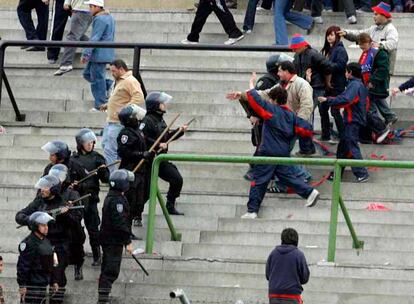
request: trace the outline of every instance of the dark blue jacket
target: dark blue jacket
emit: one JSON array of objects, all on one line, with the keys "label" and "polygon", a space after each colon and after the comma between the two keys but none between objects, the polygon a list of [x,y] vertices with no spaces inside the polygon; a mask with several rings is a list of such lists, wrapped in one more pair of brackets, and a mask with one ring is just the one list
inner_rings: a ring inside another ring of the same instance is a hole
[{"label": "dark blue jacket", "polygon": [[279,245],[271,253],[268,258],[266,266],[266,277],[269,282],[269,294],[282,294],[297,295],[301,294],[303,290],[302,285],[307,283],[309,279],[310,273],[304,254],[294,245]]},{"label": "dark blue jacket", "polygon": [[343,116],[344,118],[344,123],[347,124],[356,123],[363,126],[366,124],[366,111],[368,96],[368,91],[360,79],[351,78],[348,85],[343,93],[335,97],[328,97],[327,104],[336,108],[344,108]]},{"label": "dark blue jacket", "polygon": [[348,54],[343,44],[340,40],[338,43],[333,46],[330,53],[328,58],[331,64],[332,75],[331,80],[331,84],[334,90],[329,93],[335,96],[341,94],[345,89],[346,83],[346,79],[345,75],[346,67],[348,60]]},{"label": "dark blue jacket", "polygon": [[264,101],[254,88],[246,93],[247,97],[247,101],[249,105],[253,110],[264,122],[263,126],[261,143],[258,149],[259,155],[266,156],[271,156],[290,157],[291,143],[297,135],[301,137],[310,137],[313,135],[311,125],[304,120],[298,117],[286,106],[281,106]]},{"label": "dark blue jacket", "polygon": [[412,78],[405,82],[399,86],[399,90],[402,92],[403,91],[414,87],[414,77],[412,77]]}]

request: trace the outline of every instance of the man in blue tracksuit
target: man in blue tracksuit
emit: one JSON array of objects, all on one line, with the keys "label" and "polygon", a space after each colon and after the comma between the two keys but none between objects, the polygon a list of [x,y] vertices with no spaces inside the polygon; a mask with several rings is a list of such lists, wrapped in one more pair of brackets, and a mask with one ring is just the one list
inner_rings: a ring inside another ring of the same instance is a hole
[{"label": "man in blue tracksuit", "polygon": [[[255,89],[248,91],[243,99],[247,104],[263,121],[262,137],[257,156],[284,157],[290,157],[291,142],[295,140],[296,136],[307,137],[312,137],[312,128],[309,123],[295,115],[286,105],[287,99],[287,91],[278,85],[269,92],[270,102],[263,100]],[[251,183],[248,205],[248,212],[242,218],[252,219],[257,218],[257,214],[265,194],[269,182],[274,175],[283,183],[294,189],[296,193],[307,200],[306,206],[311,207],[315,205],[319,197],[319,192],[307,184],[301,179],[296,178],[292,166],[282,165],[255,165],[252,173],[254,179]],[[235,92],[227,95],[229,99],[238,99],[242,96],[241,92]]]},{"label": "man in blue tracksuit", "polygon": [[[337,158],[348,159],[362,159],[361,151],[358,144],[359,138],[359,130],[366,125],[366,104],[368,96],[368,91],[361,80],[361,66],[357,63],[351,63],[347,65],[345,75],[349,82],[344,92],[336,97],[320,97],[317,99],[321,102],[326,102],[327,105],[339,108],[345,108],[343,113],[345,128],[344,132],[341,136],[337,151]],[[356,177],[356,181],[360,183],[368,181],[369,175],[367,169],[363,167],[352,167],[352,172]],[[330,179],[334,178],[332,173]]]},{"label": "man in blue tracksuit", "polygon": [[[114,49],[108,48],[87,48],[82,52],[81,64],[88,63],[83,72],[83,76],[91,85],[91,91],[94,98],[95,104],[91,111],[99,111],[101,106],[107,103],[107,92],[112,85],[113,81],[109,79],[106,79],[106,64],[112,62],[115,58]],[[92,31],[90,39],[91,42],[113,42],[115,34],[115,23],[114,19],[110,13],[104,9],[104,0],[91,0],[84,3],[89,5],[90,11],[93,17],[92,26]]]}]

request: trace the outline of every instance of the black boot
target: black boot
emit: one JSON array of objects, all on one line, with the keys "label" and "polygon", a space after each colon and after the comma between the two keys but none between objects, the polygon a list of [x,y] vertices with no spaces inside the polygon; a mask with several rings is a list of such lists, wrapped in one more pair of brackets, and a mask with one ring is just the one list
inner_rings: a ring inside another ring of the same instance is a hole
[{"label": "black boot", "polygon": [[82,266],[74,265],[74,277],[76,281],[83,280]]},{"label": "black boot", "polygon": [[101,264],[101,256],[100,247],[98,246],[93,246],[92,249],[93,257],[93,261],[91,265],[94,266],[100,266]]},{"label": "black boot", "polygon": [[166,206],[167,210],[170,215],[184,215],[184,213],[178,211],[175,207],[175,202],[167,201]]}]

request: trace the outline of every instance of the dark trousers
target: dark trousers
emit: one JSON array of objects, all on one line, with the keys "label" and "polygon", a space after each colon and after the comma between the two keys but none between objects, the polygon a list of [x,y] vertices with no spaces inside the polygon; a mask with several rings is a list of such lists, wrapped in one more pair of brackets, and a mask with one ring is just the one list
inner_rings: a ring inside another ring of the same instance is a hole
[{"label": "dark trousers", "polygon": [[306,185],[305,181],[297,177],[292,166],[278,165],[255,165],[253,169],[253,173],[254,179],[251,184],[249,196],[249,200],[247,204],[248,212],[258,212],[261,204],[263,200],[269,182],[274,175],[283,183],[289,187],[293,188],[295,192],[303,198],[307,198],[312,191],[314,189],[307,184]]},{"label": "dark trousers", "polygon": [[36,286],[32,284],[28,283],[30,287],[27,287],[27,292],[25,296],[25,302],[21,301],[21,303],[30,304],[41,304],[46,302],[45,300],[47,296],[46,290],[47,286]]},{"label": "dark trousers", "polygon": [[270,300],[269,298],[269,304],[301,304],[304,303],[300,301],[295,299],[276,298],[275,298],[271,298]]},{"label": "dark trousers", "polygon": [[328,140],[331,138],[331,127],[329,115],[329,108],[331,113],[333,117],[340,137],[343,132],[344,132],[344,127],[345,129],[343,118],[340,112],[340,110],[333,107],[330,108],[330,107],[324,103],[318,105],[321,119],[322,138]]},{"label": "dark trousers", "polygon": [[134,218],[142,219],[142,212],[143,214],[145,204],[149,197],[150,175],[146,174],[144,170],[142,171],[144,174],[138,173],[140,174],[135,174],[135,178],[134,182],[130,184],[130,188],[125,195],[129,203],[130,207],[130,219],[131,223]]},{"label": "dark trousers", "polygon": [[199,42],[199,35],[203,28],[209,15],[214,12],[222,25],[229,38],[236,38],[242,35],[241,31],[238,29],[234,20],[233,16],[229,10],[226,5],[225,0],[220,0],[220,6],[218,6],[215,0],[200,0],[199,5],[197,9],[196,15],[191,28],[191,31],[187,38],[190,41]]},{"label": "dark trousers", "polygon": [[[62,40],[65,28],[69,15],[69,11],[63,10],[64,0],[55,0],[53,25],[52,40],[56,41],[60,41]],[[47,58],[50,60],[57,60],[60,50],[60,48],[48,48],[47,54]]]},{"label": "dark trousers", "polygon": [[[17,12],[19,20],[26,34],[27,40],[46,40],[48,24],[48,16],[49,14],[48,5],[46,5],[40,0],[20,0],[17,8]],[[35,8],[38,19],[38,23],[36,28],[35,28],[31,14],[31,11]]]},{"label": "dark trousers", "polygon": [[84,242],[85,244],[86,236],[84,231],[84,227],[83,227],[81,222],[72,225],[71,228],[71,235],[72,233],[71,241],[69,244],[69,262],[67,262],[71,265],[82,266],[84,262],[84,258],[85,254],[83,246]]},{"label": "dark trousers", "polygon": [[[323,5],[323,1],[321,0],[312,0],[311,3],[311,13],[312,17],[322,16]],[[344,9],[345,11],[346,17],[349,17],[353,15],[356,16],[356,12],[355,7],[353,0],[342,0]],[[338,7],[338,5],[334,3],[334,6]],[[339,1],[337,0],[332,0],[335,1]]]},{"label": "dark trousers", "polygon": [[361,140],[366,141],[371,141],[372,139],[372,132],[376,135],[383,133],[386,130],[387,126],[383,120],[380,117],[376,107],[375,104],[372,104],[371,96],[370,95],[369,102],[369,109],[367,115],[367,123],[365,127],[360,130],[360,136]]},{"label": "dark trousers", "polygon": [[[351,123],[346,125],[344,132],[339,142],[337,150],[337,159],[362,159],[362,157],[358,142],[359,140],[360,125],[355,123]],[[368,170],[364,167],[352,167],[353,174],[357,177],[363,177],[368,175]]]},{"label": "dark trousers", "polygon": [[52,243],[52,244],[57,255],[58,261],[58,266],[53,268],[52,277],[51,283],[57,282],[59,288],[57,292],[52,294],[49,302],[55,304],[59,303],[63,303],[64,298],[65,288],[67,281],[65,271],[68,265],[69,253],[68,244],[64,243],[65,244],[59,243]]},{"label": "dark trousers", "polygon": [[180,173],[175,165],[170,162],[162,162],[160,166],[159,173],[159,177],[163,180],[169,183],[169,189],[167,195],[167,202],[171,202],[174,203],[175,201],[180,195],[183,184],[183,179]]},{"label": "dark trousers", "polygon": [[98,303],[109,303],[109,295],[111,291],[112,285],[116,280],[119,276],[122,258],[122,254],[124,246],[122,245],[102,245],[103,255],[102,263],[101,268],[101,273],[99,279],[98,291],[99,295]]},{"label": "dark trousers", "polygon": [[84,215],[84,220],[85,226],[88,232],[90,246],[93,247],[99,246],[99,231],[100,219],[98,210],[97,205],[98,201],[99,200],[95,199],[98,198],[98,194],[96,194],[96,198],[93,195],[89,200],[87,204],[85,204]]}]

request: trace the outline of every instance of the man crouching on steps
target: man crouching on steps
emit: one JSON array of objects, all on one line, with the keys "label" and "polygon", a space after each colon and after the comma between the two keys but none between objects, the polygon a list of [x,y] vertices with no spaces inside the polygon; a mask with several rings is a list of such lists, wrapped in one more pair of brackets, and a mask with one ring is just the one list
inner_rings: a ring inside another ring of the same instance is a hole
[{"label": "man crouching on steps", "polygon": [[[281,87],[275,87],[269,93],[270,100],[267,102],[263,100],[255,89],[246,92],[246,106],[250,107],[264,121],[262,135],[262,142],[258,149],[257,156],[282,157],[290,157],[290,147],[296,136],[305,137],[312,137],[312,129],[310,124],[304,120],[296,116],[287,106],[287,91]],[[280,181],[293,188],[295,192],[303,198],[307,199],[306,206],[311,207],[315,205],[319,197],[319,192],[307,184],[301,179],[297,179],[292,170],[292,166],[284,165],[255,165],[252,173],[254,179],[251,183],[247,213],[242,216],[242,218],[249,219],[257,218],[257,214],[264,197],[269,182],[274,175],[278,177]],[[227,98],[233,100],[239,100],[242,94],[241,92],[232,92],[227,95]]]}]

